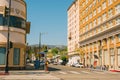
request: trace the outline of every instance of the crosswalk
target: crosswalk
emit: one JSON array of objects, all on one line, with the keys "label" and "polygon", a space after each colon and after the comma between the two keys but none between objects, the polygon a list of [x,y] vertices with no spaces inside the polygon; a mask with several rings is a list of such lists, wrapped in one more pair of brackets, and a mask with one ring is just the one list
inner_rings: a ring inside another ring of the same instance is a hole
[{"label": "crosswalk", "polygon": [[68,71],[71,73],[76,74],[81,74],[79,72],[73,71]]},{"label": "crosswalk", "polygon": [[56,71],[56,73],[60,74],[64,74],[62,75],[67,74],[79,74],[77,75],[82,74],[102,74],[100,75],[104,74],[102,75],[107,74],[120,74],[120,73],[115,72],[111,72],[105,71],[107,72],[94,71]]}]

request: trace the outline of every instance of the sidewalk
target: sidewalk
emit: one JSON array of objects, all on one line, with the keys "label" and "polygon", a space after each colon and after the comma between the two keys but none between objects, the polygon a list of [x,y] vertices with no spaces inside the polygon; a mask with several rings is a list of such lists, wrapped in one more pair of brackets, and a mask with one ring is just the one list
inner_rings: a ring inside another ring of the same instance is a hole
[{"label": "sidewalk", "polygon": [[[61,80],[61,79],[56,77],[49,74],[49,71],[38,70],[32,71],[27,71],[23,70],[25,71],[9,71],[9,74],[7,75],[0,75],[0,80]],[[0,73],[5,73],[2,71],[0,71]]]},{"label": "sidewalk", "polygon": [[42,69],[35,70],[33,66],[34,65],[27,65],[26,68],[26,70],[11,70],[10,69],[9,74],[5,74],[5,71],[0,71],[0,80],[61,80],[61,79],[56,77],[49,74],[49,71],[41,70]]}]

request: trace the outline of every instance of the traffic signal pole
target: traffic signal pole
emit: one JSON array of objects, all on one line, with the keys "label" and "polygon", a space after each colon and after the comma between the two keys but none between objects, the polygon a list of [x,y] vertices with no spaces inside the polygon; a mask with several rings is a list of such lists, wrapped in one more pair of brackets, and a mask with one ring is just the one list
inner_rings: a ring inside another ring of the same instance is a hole
[{"label": "traffic signal pole", "polygon": [[11,6],[11,0],[9,0],[9,5],[7,18],[7,24],[8,28],[8,32],[7,36],[8,34],[7,39],[7,46],[6,50],[7,48],[6,55],[6,60],[5,73],[8,74],[9,74],[9,64],[8,66],[9,55],[10,43],[9,37],[10,35],[10,27],[9,29],[10,23],[10,18]]}]

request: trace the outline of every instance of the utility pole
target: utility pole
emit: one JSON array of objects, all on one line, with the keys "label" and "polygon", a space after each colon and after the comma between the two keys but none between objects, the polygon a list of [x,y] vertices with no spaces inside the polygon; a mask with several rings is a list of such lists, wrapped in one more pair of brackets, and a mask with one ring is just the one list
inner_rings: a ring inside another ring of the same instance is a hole
[{"label": "utility pole", "polygon": [[9,64],[8,66],[9,55],[10,43],[9,37],[10,33],[10,27],[9,29],[10,23],[10,18],[11,6],[11,0],[9,0],[9,5],[7,18],[7,24],[8,28],[7,41],[7,46],[6,50],[7,48],[6,55],[6,60],[5,73],[8,74],[9,72]]},{"label": "utility pole", "polygon": [[[41,47],[41,33],[40,31],[39,38],[39,53],[40,53]],[[40,54],[39,55],[39,62],[40,60]]]},{"label": "utility pole", "polygon": [[[41,38],[43,34],[48,34],[46,33],[41,33],[40,31],[39,36],[39,54],[41,50],[41,47],[42,49],[41,43],[42,39],[41,41],[42,38]],[[39,55],[39,61],[40,59],[40,54]]]}]

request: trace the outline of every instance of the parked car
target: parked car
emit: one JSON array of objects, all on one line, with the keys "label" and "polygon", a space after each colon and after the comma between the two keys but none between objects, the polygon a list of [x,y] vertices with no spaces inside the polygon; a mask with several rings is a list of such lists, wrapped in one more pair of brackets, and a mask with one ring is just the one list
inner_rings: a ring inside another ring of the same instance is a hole
[{"label": "parked car", "polygon": [[55,65],[58,65],[58,63],[56,62],[52,63]]},{"label": "parked car", "polygon": [[78,63],[74,64],[74,67],[83,68],[85,66],[81,63]]},{"label": "parked car", "polygon": [[45,62],[41,61],[40,64],[40,66],[44,66],[45,64]]}]

